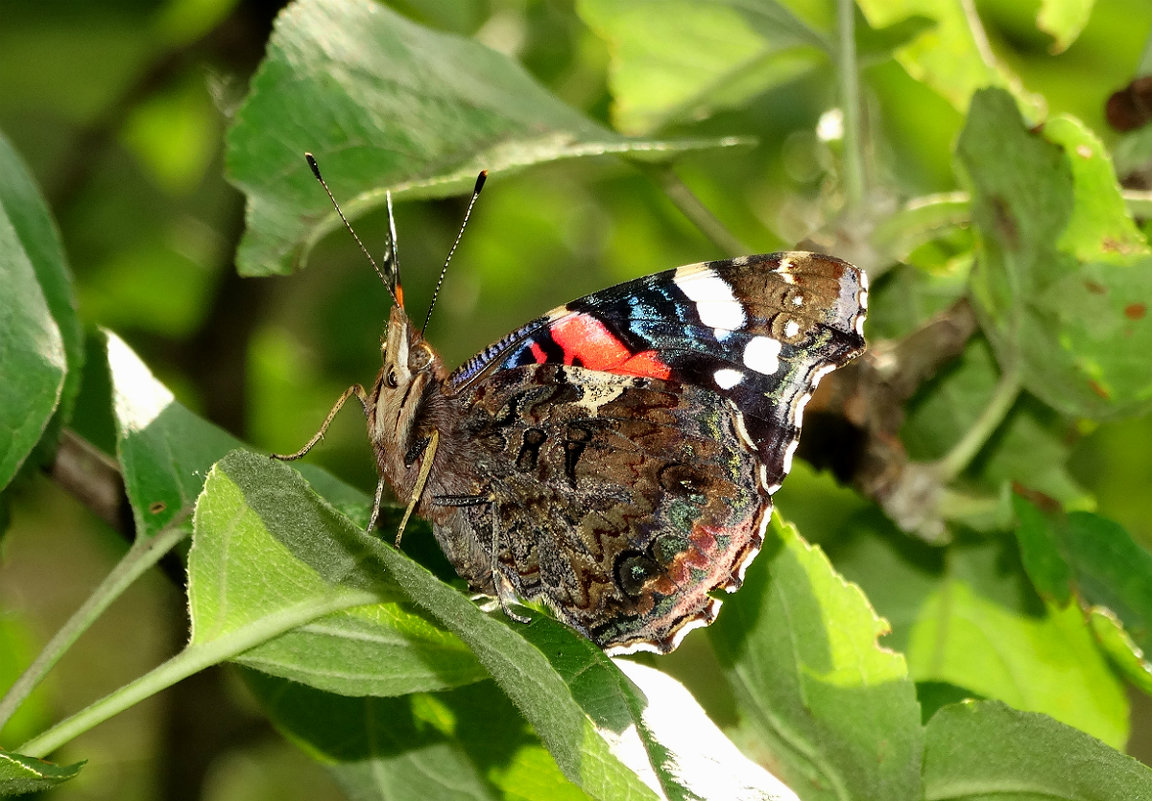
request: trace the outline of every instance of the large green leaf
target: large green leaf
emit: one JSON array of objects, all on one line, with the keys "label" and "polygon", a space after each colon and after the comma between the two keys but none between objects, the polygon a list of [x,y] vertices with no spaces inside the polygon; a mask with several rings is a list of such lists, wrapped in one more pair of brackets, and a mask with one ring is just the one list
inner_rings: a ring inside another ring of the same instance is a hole
[{"label": "large green leaf", "polygon": [[83,766],[84,762],[63,766],[43,760],[0,750],[0,796],[9,796],[22,795],[46,790],[74,778]]},{"label": "large green leaf", "polygon": [[911,674],[918,683],[941,683],[963,688],[969,696],[996,698],[1026,710],[1043,712],[1119,747],[1128,733],[1128,705],[1122,685],[1110,669],[1079,611],[1043,602],[1030,588],[1010,537],[983,538],[962,536],[946,549],[910,541],[883,520],[861,521],[853,535],[829,548],[838,567],[863,586],[879,611],[893,623],[893,633],[887,644],[906,653]]},{"label": "large green leaf", "polygon": [[[70,417],[80,381],[80,369],[84,360],[84,334],[76,311],[71,276],[58,229],[30,173],[5,138],[0,134],[0,215],[7,218],[20,242],[20,247],[29,259],[48,310],[59,331],[67,368],[54,419],[47,426],[44,449],[49,452],[55,447],[55,436]],[[3,253],[11,255],[6,247]],[[0,487],[5,482],[0,477]]]},{"label": "large green leaf", "polygon": [[920,709],[902,656],[878,645],[877,638],[887,631],[887,623],[877,616],[860,590],[839,576],[819,549],[805,543],[794,530],[775,519],[767,531],[764,551],[748,570],[744,588],[725,604],[710,633],[748,729],[760,742],[777,774],[804,799],[914,799],[919,797],[921,753]]},{"label": "large green leaf", "polygon": [[68,360],[57,314],[63,311],[50,301],[66,291],[66,270],[58,238],[41,200],[18,158],[4,138],[0,138],[0,285],[4,286],[5,300],[0,305],[0,351],[3,355],[0,383],[0,489],[8,484],[43,436],[61,400],[68,370]]},{"label": "large green leaf", "polygon": [[1019,367],[1025,387],[1065,415],[1103,418],[1137,414],[1152,408],[1152,372],[1147,369],[1146,355],[1152,348],[1152,317],[1147,306],[1152,295],[1152,253],[1126,212],[1108,160],[1097,138],[1071,119],[1052,120],[1040,131],[1028,130],[1009,94],[989,89],[976,95],[956,154],[973,189],[973,219],[978,229],[978,260],[972,275],[972,296],[1001,365]]},{"label": "large green leaf", "polygon": [[[340,608],[244,653],[237,661],[320,689],[350,695],[394,695],[457,686],[487,677],[470,652],[458,639],[415,612],[402,593],[379,566],[369,545],[373,542],[303,484],[299,476],[287,466],[252,453],[237,451],[223,460],[213,472],[196,507],[195,536],[188,560],[188,593],[194,646],[226,637],[239,630],[270,626],[292,610]],[[382,602],[371,606],[348,606],[366,590]]]},{"label": "large green leaf", "polygon": [[1061,724],[1044,715],[1018,711],[995,701],[957,703],[943,708],[928,723],[924,763],[924,800],[944,801],[1010,798],[1014,801],[1147,801],[1152,798],[1152,769],[1077,730]]},{"label": "large green leaf", "polygon": [[249,275],[290,270],[291,255],[339,223],[303,160],[303,151],[314,151],[330,184],[339,189],[346,213],[352,217],[384,202],[384,188],[424,196],[443,196],[466,189],[481,169],[504,170],[566,158],[613,153],[658,153],[719,144],[712,142],[662,142],[629,140],[599,125],[560,102],[511,59],[469,39],[423,28],[383,6],[366,0],[298,0],[278,17],[265,60],[251,82],[251,92],[227,138],[230,179],[248,195],[247,229],[237,255],[238,269]]}]

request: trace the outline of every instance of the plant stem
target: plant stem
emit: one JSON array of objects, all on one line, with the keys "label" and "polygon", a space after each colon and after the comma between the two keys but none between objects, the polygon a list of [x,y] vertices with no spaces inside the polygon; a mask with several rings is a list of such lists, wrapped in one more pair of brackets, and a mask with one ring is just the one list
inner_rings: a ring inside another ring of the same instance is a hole
[{"label": "plant stem", "polygon": [[32,663],[17,679],[0,701],[0,730],[4,726],[26,698],[74,643],[130,584],[151,567],[190,532],[181,526],[187,515],[181,515],[151,537],[139,537],[116,565],[79,608],[51,639]]},{"label": "plant stem", "polygon": [[970,196],[964,192],[952,192],[923,196],[914,199],[892,214],[877,222],[870,238],[871,245],[885,256],[897,261],[904,261],[914,249],[940,235],[942,231],[968,224],[971,217]]},{"label": "plant stem", "polygon": [[331,598],[320,604],[313,600],[280,610],[209,642],[191,643],[181,652],[148,673],[108,695],[20,746],[16,751],[27,756],[44,757],[79,735],[115,715],[198,671],[234,657],[264,642],[325,615],[348,608],[376,603],[381,600],[378,594],[367,590],[338,587]]},{"label": "plant stem", "polygon": [[937,464],[941,483],[946,484],[955,479],[968,465],[1004,420],[1019,394],[1021,387],[1021,381],[1019,369],[1015,364],[1004,371],[988,403],[981,414],[961,439]]},{"label": "plant stem", "polygon": [[732,255],[739,255],[753,252],[749,248],[727,229],[679,178],[669,165],[639,165],[652,175],[675,206],[711,241],[723,252]]},{"label": "plant stem", "polygon": [[844,131],[844,183],[846,198],[846,210],[851,219],[863,204],[864,187],[863,126],[856,55],[854,22],[855,4],[852,0],[837,0],[838,53],[838,71],[840,87],[840,101],[843,115]]}]

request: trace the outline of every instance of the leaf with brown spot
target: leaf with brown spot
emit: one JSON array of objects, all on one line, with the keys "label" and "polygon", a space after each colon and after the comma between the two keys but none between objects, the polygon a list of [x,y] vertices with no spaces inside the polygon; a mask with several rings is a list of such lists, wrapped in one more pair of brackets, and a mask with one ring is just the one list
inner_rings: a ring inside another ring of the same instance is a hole
[{"label": "leaf with brown spot", "polygon": [[1146,298],[1152,297],[1152,251],[1124,207],[1111,165],[1099,140],[1077,121],[1063,116],[1046,121],[1042,128],[1030,131],[1009,95],[996,89],[977,93],[956,155],[973,191],[973,219],[977,232],[977,263],[971,277],[972,300],[980,312],[981,323],[1001,365],[1018,364],[1025,388],[1067,416],[1101,419],[1141,414],[1152,408],[1152,374],[1147,370],[1145,354],[1152,348],[1152,326],[1146,318]]}]

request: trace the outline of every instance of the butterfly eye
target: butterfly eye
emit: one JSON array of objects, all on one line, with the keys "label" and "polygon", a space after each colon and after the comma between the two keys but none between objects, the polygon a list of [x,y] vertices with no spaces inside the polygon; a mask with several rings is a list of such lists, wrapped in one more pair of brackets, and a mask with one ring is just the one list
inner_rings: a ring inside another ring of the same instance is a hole
[{"label": "butterfly eye", "polygon": [[389,367],[386,378],[386,382],[389,387],[390,388],[394,389],[398,387],[398,380],[394,368]]}]

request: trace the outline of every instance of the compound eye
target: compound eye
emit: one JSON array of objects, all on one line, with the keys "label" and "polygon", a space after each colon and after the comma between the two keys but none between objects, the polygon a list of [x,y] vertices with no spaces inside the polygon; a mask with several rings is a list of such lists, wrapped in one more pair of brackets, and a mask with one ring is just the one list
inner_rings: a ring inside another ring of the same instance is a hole
[{"label": "compound eye", "polygon": [[389,367],[386,378],[386,382],[389,388],[394,389],[398,387],[398,380],[394,368]]}]

